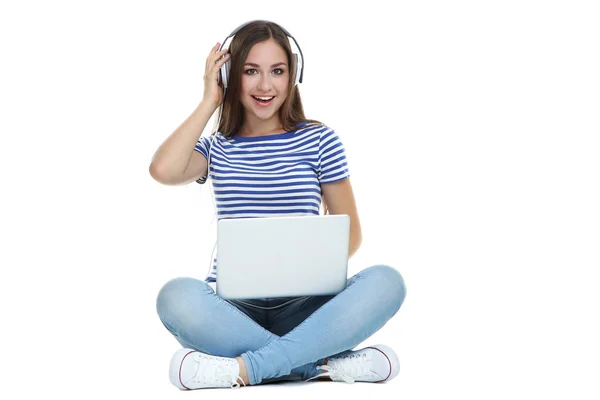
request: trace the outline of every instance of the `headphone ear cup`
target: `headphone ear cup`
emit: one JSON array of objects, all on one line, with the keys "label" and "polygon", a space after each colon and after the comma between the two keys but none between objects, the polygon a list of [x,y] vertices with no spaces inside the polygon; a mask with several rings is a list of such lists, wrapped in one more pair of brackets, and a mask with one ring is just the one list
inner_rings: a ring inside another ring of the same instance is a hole
[{"label": "headphone ear cup", "polygon": [[228,80],[230,69],[230,60],[228,60],[221,66],[219,74],[219,82],[223,83],[224,87],[227,88],[228,86]]},{"label": "headphone ear cup", "polygon": [[298,54],[294,53],[293,54],[295,69],[294,79],[295,85],[298,85],[300,77],[301,76],[300,71],[301,65],[299,65],[299,61]]}]

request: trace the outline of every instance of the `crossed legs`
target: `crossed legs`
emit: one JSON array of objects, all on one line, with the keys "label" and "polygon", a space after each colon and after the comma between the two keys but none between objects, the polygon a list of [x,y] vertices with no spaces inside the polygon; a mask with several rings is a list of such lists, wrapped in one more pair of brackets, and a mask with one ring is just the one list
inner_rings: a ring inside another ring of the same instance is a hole
[{"label": "crossed legs", "polygon": [[281,319],[284,328],[280,327],[281,336],[266,329],[235,306],[217,296],[207,283],[193,278],[177,278],[166,283],[158,294],[157,309],[161,321],[182,346],[218,356],[242,359],[248,375],[248,383],[253,384],[294,376],[307,379],[318,374],[317,365],[323,364],[324,359],[353,348],[377,331],[397,312],[404,300],[406,293],[404,281],[398,271],[386,265],[376,265],[362,271],[352,277],[343,291],[334,297],[324,298],[310,298],[303,304],[293,303]]}]

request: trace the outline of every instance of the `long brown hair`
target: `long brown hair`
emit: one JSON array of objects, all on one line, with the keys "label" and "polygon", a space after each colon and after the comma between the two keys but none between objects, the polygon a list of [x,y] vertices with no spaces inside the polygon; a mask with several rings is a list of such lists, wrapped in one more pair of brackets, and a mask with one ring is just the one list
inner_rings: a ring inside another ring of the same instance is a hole
[{"label": "long brown hair", "polygon": [[239,131],[244,122],[244,110],[240,99],[241,85],[241,76],[243,72],[243,66],[252,47],[257,43],[271,39],[275,40],[286,53],[290,69],[287,98],[279,109],[279,117],[285,131],[291,131],[300,121],[324,125],[319,121],[307,119],[305,116],[299,90],[293,78],[297,72],[297,65],[287,36],[281,27],[275,23],[268,21],[257,20],[246,25],[237,32],[230,43],[229,50],[231,65],[228,80],[228,87],[224,97],[218,130],[225,138],[229,139]]}]

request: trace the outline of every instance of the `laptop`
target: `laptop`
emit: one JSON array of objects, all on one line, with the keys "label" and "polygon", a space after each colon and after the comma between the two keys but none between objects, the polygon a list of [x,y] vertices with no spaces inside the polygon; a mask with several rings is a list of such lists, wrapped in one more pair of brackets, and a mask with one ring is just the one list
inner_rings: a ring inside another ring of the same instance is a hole
[{"label": "laptop", "polygon": [[346,287],[347,281],[350,226],[350,216],[337,214],[336,215],[300,216],[223,219],[219,220],[217,226],[217,273],[216,294],[225,299],[248,299],[332,295],[338,294]]}]

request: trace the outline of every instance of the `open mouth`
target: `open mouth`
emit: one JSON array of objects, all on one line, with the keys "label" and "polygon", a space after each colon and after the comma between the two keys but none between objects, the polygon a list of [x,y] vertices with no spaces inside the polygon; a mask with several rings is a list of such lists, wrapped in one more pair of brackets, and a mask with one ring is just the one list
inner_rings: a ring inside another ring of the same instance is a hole
[{"label": "open mouth", "polygon": [[270,96],[266,97],[260,96],[252,96],[255,101],[261,105],[267,105],[271,104],[275,96]]}]

